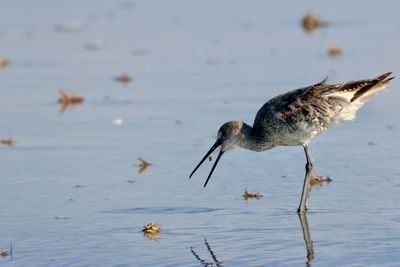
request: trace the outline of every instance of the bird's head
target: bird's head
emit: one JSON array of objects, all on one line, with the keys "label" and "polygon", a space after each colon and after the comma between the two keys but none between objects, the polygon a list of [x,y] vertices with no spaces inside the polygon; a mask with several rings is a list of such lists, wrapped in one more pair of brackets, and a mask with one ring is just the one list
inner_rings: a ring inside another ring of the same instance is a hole
[{"label": "bird's head", "polygon": [[217,139],[213,146],[210,149],[195,168],[190,175],[190,178],[207,158],[211,155],[213,151],[220,147],[221,147],[218,155],[206,181],[204,187],[206,186],[210,178],[222,155],[227,151],[232,149],[236,146],[240,144],[243,139],[242,129],[243,125],[243,122],[237,121],[230,121],[223,124],[220,128],[217,135]]},{"label": "bird's head", "polygon": [[221,146],[221,151],[224,152],[231,150],[237,146],[241,141],[243,137],[242,131],[243,123],[244,122],[238,121],[230,121],[223,124],[218,131],[217,138],[217,142],[219,142]]}]

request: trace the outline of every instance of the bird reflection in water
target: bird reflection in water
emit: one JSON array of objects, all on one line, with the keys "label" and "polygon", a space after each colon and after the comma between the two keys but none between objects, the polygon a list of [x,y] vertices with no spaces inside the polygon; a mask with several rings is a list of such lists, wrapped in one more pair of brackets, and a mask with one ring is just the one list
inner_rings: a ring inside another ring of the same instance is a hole
[{"label": "bird reflection in water", "polygon": [[223,263],[217,259],[216,255],[213,251],[206,238],[205,237],[204,242],[206,247],[213,261],[214,262],[208,262],[203,259],[194,251],[193,247],[191,247],[191,252],[196,259],[204,266],[214,266],[221,267],[223,266]]},{"label": "bird reflection in water", "polygon": [[[311,238],[306,212],[299,212],[301,213],[297,213],[301,226],[307,254],[306,257],[307,258],[306,265],[307,267],[311,267],[312,265],[312,261],[314,260],[315,254],[313,246],[313,242]],[[213,262],[202,259],[195,251],[193,247],[190,248],[193,255],[203,266],[214,266],[214,264],[219,267],[223,266],[223,262],[219,261],[216,256],[216,255],[209,244],[206,238],[205,237],[204,242],[206,247],[213,261]]]},{"label": "bird reflection in water", "polygon": [[307,260],[306,265],[307,267],[311,266],[312,260],[313,262],[314,256],[313,242],[311,239],[308,223],[307,216],[306,212],[300,212],[302,213],[298,213],[298,216],[301,224],[303,235],[304,240],[306,248],[307,254]]}]

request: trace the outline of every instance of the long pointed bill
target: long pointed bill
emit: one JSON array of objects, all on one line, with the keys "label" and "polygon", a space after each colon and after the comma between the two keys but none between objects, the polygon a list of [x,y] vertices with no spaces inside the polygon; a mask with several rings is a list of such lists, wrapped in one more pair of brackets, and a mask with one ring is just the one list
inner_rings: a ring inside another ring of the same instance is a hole
[{"label": "long pointed bill", "polygon": [[217,140],[215,143],[210,149],[200,162],[195,168],[190,175],[189,179],[190,178],[192,177],[192,176],[197,170],[201,165],[210,155],[217,147],[221,145],[221,142]]},{"label": "long pointed bill", "polygon": [[207,178],[206,182],[205,182],[204,186],[205,188],[212,174],[220,159],[224,152],[221,150],[223,149],[221,149],[212,168],[210,172],[208,177]]}]

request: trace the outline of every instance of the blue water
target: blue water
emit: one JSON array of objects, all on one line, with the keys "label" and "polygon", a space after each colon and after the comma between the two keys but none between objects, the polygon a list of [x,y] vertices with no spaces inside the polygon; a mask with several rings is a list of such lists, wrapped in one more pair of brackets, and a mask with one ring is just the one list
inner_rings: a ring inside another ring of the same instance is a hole
[{"label": "blue water", "polygon": [[[0,251],[9,250],[12,242],[13,257],[0,258],[0,266],[202,266],[210,264],[227,266],[305,266],[307,261],[315,266],[398,266],[400,261],[400,162],[399,81],[394,79],[387,93],[377,95],[359,111],[356,121],[331,129],[313,141],[310,146],[316,169],[332,178],[332,182],[312,191],[306,221],[314,253],[312,261],[307,259],[307,249],[301,221],[295,212],[300,197],[304,171],[305,158],[301,147],[277,148],[262,154],[238,149],[224,156],[205,190],[203,184],[212,163],[207,161],[190,181],[188,175],[213,143],[219,126],[226,121],[235,119],[251,123],[259,107],[270,98],[285,91],[320,81],[328,74],[330,83],[372,77],[392,70],[399,77],[400,31],[398,21],[400,6],[398,2],[337,1],[329,3],[306,1],[200,1],[10,1],[3,1],[0,10],[0,56],[8,59],[11,63],[0,70],[0,139],[12,135],[16,141],[15,147],[0,146]],[[328,22],[328,27],[306,34],[300,26],[300,18],[310,9]],[[83,104],[72,107],[61,114],[58,100],[59,88],[85,97]],[[143,224],[157,222],[162,230],[155,241],[146,238],[141,231]],[[338,60],[328,57],[327,50],[333,43],[343,48],[343,54]],[[70,32],[59,32],[57,26],[65,23],[79,24],[80,29]],[[134,80],[127,84],[116,83],[112,78],[125,73],[132,75]],[[251,192],[262,192],[263,198],[244,200],[241,196],[246,188]],[[153,164],[138,174],[138,156]],[[105,47],[94,51],[85,48],[86,43],[101,41]],[[122,126],[111,123],[116,118],[122,118]]]}]

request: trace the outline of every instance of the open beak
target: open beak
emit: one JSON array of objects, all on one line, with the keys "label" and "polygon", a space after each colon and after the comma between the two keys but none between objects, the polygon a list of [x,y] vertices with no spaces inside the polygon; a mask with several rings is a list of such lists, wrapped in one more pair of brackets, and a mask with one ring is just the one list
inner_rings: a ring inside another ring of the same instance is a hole
[{"label": "open beak", "polygon": [[[191,173],[189,178],[193,177],[192,176],[206,159],[210,156],[210,154],[222,144],[218,139],[215,143],[206,154],[200,162]],[[204,185],[205,188],[212,174],[220,159],[224,152],[221,149],[213,166],[210,172]]]}]

